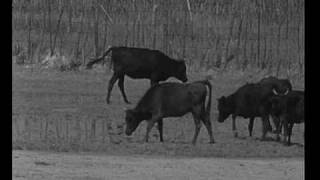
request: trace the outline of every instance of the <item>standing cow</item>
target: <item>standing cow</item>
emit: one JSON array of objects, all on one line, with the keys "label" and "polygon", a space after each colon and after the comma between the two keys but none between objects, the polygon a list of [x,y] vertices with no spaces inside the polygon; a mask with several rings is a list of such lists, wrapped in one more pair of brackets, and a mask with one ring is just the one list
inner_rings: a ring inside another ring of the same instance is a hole
[{"label": "standing cow", "polygon": [[[162,127],[163,129],[163,118],[170,117],[179,117],[184,115],[189,112],[192,113],[195,125],[195,132],[192,143],[195,144],[201,127],[201,120],[207,129],[210,139],[210,143],[214,143],[210,119],[211,99],[211,83],[207,80],[184,84],[180,83],[164,83],[153,86],[148,90],[140,100],[134,109],[126,110],[126,115],[125,119],[126,123],[126,129],[125,131],[126,135],[131,135],[143,120],[147,120],[147,127],[145,141],[148,142],[149,133],[155,123],[157,122],[160,135],[160,141],[163,142]],[[205,107],[206,94],[209,93],[207,105]]]},{"label": "standing cow", "polygon": [[279,135],[283,125],[284,129],[284,141],[286,145],[290,145],[291,143],[291,138],[293,125],[296,123],[297,124],[304,123],[304,91],[299,91],[295,90],[290,92],[285,96],[281,96],[273,97],[271,100],[271,111],[273,115],[279,118],[280,118],[280,122],[277,127],[277,140],[281,140]]},{"label": "standing cow", "polygon": [[[255,117],[261,117],[263,121],[263,131],[272,131],[271,125],[269,121],[270,109],[270,104],[269,99],[274,96],[281,96],[286,94],[292,90],[292,86],[289,80],[285,79],[278,79],[274,77],[270,76],[270,77],[265,78],[260,81],[256,83],[248,83],[240,88],[234,93],[227,97],[222,96],[221,98],[218,98],[218,108],[219,114],[218,121],[221,122],[228,118],[229,115],[232,115],[232,128],[234,136],[237,138],[238,134],[235,120],[237,116],[241,116],[250,119],[248,127],[249,136],[252,136],[252,131]],[[277,125],[279,121],[277,118],[273,117],[274,123]],[[265,137],[266,132],[263,132],[263,140]]]},{"label": "standing cow", "polygon": [[[279,79],[273,76],[269,76],[269,77],[264,78],[257,83],[263,86],[263,87],[267,89],[266,92],[265,96],[269,97],[274,96],[283,96],[287,94],[288,94],[288,92],[292,91],[292,86],[289,80],[287,79]],[[280,121],[279,120],[276,116],[274,116],[271,114],[273,121],[276,127],[277,127]],[[269,120],[267,122],[267,127],[269,131],[272,131],[272,127]]]},{"label": "standing cow", "polygon": [[87,64],[87,68],[91,68],[93,64],[102,61],[108,53],[112,51],[111,61],[110,64],[113,64],[113,75],[109,81],[107,97],[106,100],[109,105],[110,101],[110,95],[115,82],[118,80],[118,85],[122,94],[124,101],[129,104],[130,103],[127,98],[124,89],[124,79],[125,75],[135,79],[144,79],[142,78],[150,79],[151,85],[152,86],[159,83],[159,81],[165,81],[170,77],[174,77],[183,82],[187,81],[186,69],[185,60],[176,60],[169,57],[160,51],[156,50],[152,50],[143,48],[117,47],[111,47],[100,57],[92,61]]},{"label": "standing cow", "polygon": [[235,120],[237,116],[241,116],[245,118],[249,118],[250,120],[248,128],[250,137],[252,135],[253,123],[255,117],[261,117],[263,124],[262,128],[263,134],[261,140],[265,139],[265,137],[267,130],[267,124],[269,112],[269,108],[264,96],[266,90],[261,85],[250,83],[248,83],[243,86],[239,88],[236,92],[227,97],[223,96],[218,99],[218,109],[219,113],[218,118],[218,122],[223,122],[227,119],[229,115],[232,115],[232,128],[234,136],[237,137],[238,135]]}]

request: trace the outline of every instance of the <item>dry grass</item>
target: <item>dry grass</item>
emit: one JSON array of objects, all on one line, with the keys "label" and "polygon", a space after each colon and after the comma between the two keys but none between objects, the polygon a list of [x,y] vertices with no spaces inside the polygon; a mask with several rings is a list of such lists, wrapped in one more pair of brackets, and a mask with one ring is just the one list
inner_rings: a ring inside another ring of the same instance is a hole
[{"label": "dry grass", "polygon": [[62,55],[70,58],[75,61],[86,62],[89,57],[100,55],[109,46],[125,46],[150,48],[160,50],[172,57],[187,59],[190,63],[206,67],[220,67],[223,60],[231,55],[235,56],[235,61],[239,69],[245,68],[249,65],[263,69],[276,68],[290,69],[294,65],[298,65],[302,68],[304,60],[304,0],[293,0],[289,1],[277,0],[272,1],[264,0],[259,1],[243,0],[237,1],[213,0],[198,0],[190,1],[189,7],[186,0],[149,1],[151,0],[133,1],[129,0],[117,1],[86,0],[58,1],[22,0],[13,2],[12,24],[13,34],[12,40],[13,50],[18,46],[23,46],[24,63],[35,63],[42,59],[48,50],[58,52]]},{"label": "dry grass", "polygon": [[[265,75],[265,72],[249,71],[244,72],[230,71],[222,73],[210,72],[213,89],[212,114],[211,118],[216,144],[208,144],[209,139],[206,130],[202,127],[196,147],[191,145],[191,141],[194,131],[194,124],[190,114],[180,118],[169,118],[164,121],[164,143],[159,143],[158,131],[154,128],[151,133],[151,142],[147,144],[143,143],[143,137],[145,133],[145,122],[140,125],[132,137],[125,137],[121,125],[124,121],[124,108],[133,107],[149,86],[149,82],[145,80],[133,80],[126,77],[125,88],[132,105],[126,105],[123,101],[117,86],[114,87],[111,98],[112,104],[108,106],[105,102],[107,83],[110,74],[93,71],[67,72],[59,72],[34,68],[27,68],[13,66],[13,80],[12,101],[13,105],[12,124],[12,144],[14,149],[46,150],[53,151],[84,151],[105,152],[111,154],[143,154],[185,156],[208,156],[231,157],[304,157],[303,139],[304,125],[298,125],[294,127],[292,141],[299,144],[288,147],[274,141],[262,142],[258,140],[261,134],[261,123],[259,119],[255,121],[253,134],[255,138],[249,139],[247,129],[248,120],[239,118],[237,125],[240,133],[240,138],[236,139],[232,136],[230,119],[221,124],[216,122],[216,98],[230,94],[247,81],[256,81]],[[295,75],[291,80],[295,89],[304,89],[304,79]],[[209,73],[190,71],[189,76],[191,81],[205,77]]]}]

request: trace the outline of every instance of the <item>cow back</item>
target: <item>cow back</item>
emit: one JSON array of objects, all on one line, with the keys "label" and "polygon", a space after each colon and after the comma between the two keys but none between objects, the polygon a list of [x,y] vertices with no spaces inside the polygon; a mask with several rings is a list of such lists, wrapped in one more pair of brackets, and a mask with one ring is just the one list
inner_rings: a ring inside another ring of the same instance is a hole
[{"label": "cow back", "polygon": [[266,112],[268,110],[269,106],[268,101],[266,101],[267,97],[268,95],[269,97],[269,90],[263,86],[261,86],[258,84],[248,83],[241,87],[235,92],[233,96],[235,105],[235,114],[240,115],[246,118],[249,117],[259,116]]},{"label": "cow back", "polygon": [[153,113],[160,113],[164,117],[170,117],[181,116],[185,114],[186,112],[190,112],[193,106],[200,103],[205,100],[206,92],[206,87],[201,84],[192,84],[194,83],[188,84],[177,83],[167,82],[169,83],[164,83],[153,86],[148,90],[138,103],[135,109],[139,111],[149,112]]}]

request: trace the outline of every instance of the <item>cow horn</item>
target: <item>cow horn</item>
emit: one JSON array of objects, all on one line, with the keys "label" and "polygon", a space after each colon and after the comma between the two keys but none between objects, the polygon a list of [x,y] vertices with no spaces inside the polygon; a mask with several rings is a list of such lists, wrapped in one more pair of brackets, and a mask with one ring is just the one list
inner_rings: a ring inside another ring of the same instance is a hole
[{"label": "cow horn", "polygon": [[288,88],[284,94],[285,95],[287,95],[289,91]]},{"label": "cow horn", "polygon": [[274,88],[273,87],[272,91],[275,95],[279,95],[278,94]]}]

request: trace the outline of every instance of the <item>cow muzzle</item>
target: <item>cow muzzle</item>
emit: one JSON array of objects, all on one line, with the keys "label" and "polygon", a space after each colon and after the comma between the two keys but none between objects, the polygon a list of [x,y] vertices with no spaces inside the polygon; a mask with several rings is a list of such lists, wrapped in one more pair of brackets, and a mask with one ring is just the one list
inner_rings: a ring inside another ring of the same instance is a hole
[{"label": "cow muzzle", "polygon": [[184,83],[188,81],[188,79],[187,78],[183,78],[182,82]]}]

